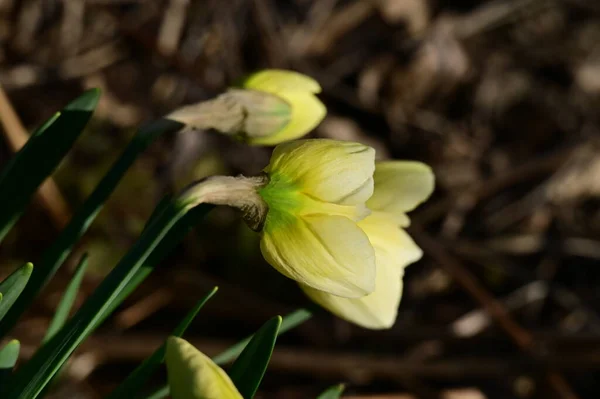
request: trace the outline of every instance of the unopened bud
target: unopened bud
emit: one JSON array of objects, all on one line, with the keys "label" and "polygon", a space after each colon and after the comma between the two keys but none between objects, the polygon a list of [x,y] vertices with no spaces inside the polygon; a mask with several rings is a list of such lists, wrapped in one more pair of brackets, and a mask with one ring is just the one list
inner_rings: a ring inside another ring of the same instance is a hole
[{"label": "unopened bud", "polygon": [[197,129],[214,129],[222,133],[240,138],[244,140],[270,136],[282,129],[291,120],[291,108],[285,100],[275,95],[254,90],[232,89],[212,100],[186,106],[175,111],[166,118],[180,122]]},{"label": "unopened bud", "polygon": [[320,89],[318,83],[309,77],[291,71],[265,70],[252,75],[246,79],[240,88],[230,90],[211,100],[183,107],[168,115],[166,118],[180,122],[197,129],[214,129],[222,133],[239,138],[250,144],[271,145],[298,138],[308,133],[325,117],[326,109],[315,95]]}]

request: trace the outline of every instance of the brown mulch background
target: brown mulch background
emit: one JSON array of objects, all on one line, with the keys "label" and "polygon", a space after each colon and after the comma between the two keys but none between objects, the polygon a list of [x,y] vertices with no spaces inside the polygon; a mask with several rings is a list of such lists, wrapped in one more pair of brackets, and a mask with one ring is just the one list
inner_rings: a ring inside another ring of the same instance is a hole
[{"label": "brown mulch background", "polygon": [[[423,259],[407,269],[404,296],[396,325],[390,331],[374,332],[355,327],[315,308],[314,319],[280,339],[257,398],[310,398],[332,384],[346,381],[348,395],[387,398],[595,398],[600,396],[600,5],[594,0],[514,0],[500,1],[399,0],[357,1],[327,0],[169,0],[1,0],[0,5],[0,83],[27,129],[32,129],[88,87],[101,87],[104,94],[94,119],[54,177],[71,211],[82,203],[138,126],[185,104],[210,98],[250,71],[267,67],[294,69],[315,77],[322,85],[329,116],[311,135],[364,142],[375,147],[380,158],[414,159],[429,163],[436,172],[437,188],[432,199],[413,213],[410,232],[426,253]],[[173,252],[123,307],[79,350],[51,396],[55,398],[98,398],[107,393],[160,344],[192,305],[215,284],[221,289],[196,319],[187,337],[203,351],[212,355],[257,329],[267,318],[310,304],[292,282],[280,276],[261,260],[257,237],[229,209],[218,209]],[[163,137],[140,158],[119,187],[76,252],[14,332],[23,342],[23,356],[28,358],[41,337],[80,254],[89,250],[92,266],[79,299],[80,304],[136,238],[159,198],[194,179],[213,174],[257,173],[268,161],[270,149],[250,148],[208,131]],[[52,240],[63,220],[35,202],[0,249],[3,275],[24,260],[34,261]],[[0,163],[11,157],[10,132],[3,131]],[[149,385],[159,384],[164,372]]]}]

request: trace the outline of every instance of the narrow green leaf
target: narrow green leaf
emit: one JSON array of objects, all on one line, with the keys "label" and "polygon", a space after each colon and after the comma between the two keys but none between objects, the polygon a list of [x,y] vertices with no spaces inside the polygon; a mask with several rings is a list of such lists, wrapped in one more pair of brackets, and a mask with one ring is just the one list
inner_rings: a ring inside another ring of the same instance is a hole
[{"label": "narrow green leaf", "polygon": [[[7,399],[33,399],[37,397],[58,370],[76,348],[82,342],[104,317],[121,291],[126,287],[131,280],[145,265],[150,268],[147,262],[155,250],[160,249],[163,256],[168,249],[162,248],[159,244],[185,214],[185,209],[178,201],[173,201],[167,208],[153,219],[134,245],[102,282],[78,311],[53,338],[44,344],[24,366],[20,368],[11,380],[10,390],[6,396]],[[213,207],[200,205],[196,209],[201,208],[205,213]],[[158,256],[150,260],[154,262],[160,260]]]},{"label": "narrow green leaf", "polygon": [[329,388],[322,393],[316,398],[318,399],[339,399],[343,393],[345,386],[344,384],[339,384],[337,385]]},{"label": "narrow green leaf", "polygon": [[0,175],[0,227],[0,242],[20,216],[38,187],[54,170],[72,146],[83,130],[90,118],[99,100],[100,94],[99,89],[92,89],[70,103],[59,113],[57,113],[32,134],[23,148],[16,153]]},{"label": "narrow green leaf", "polygon": [[[115,310],[135,289],[151,272],[156,264],[168,254],[175,246],[194,226],[198,225],[206,214],[213,207],[206,205],[201,207],[197,207],[190,210],[180,219],[177,222],[158,245],[152,252],[145,263],[135,274],[123,289],[110,304],[105,313],[98,321],[98,325]],[[151,225],[154,218],[170,206],[170,201],[166,198],[158,204],[148,222],[146,228]]]},{"label": "narrow green leaf", "polygon": [[[278,336],[294,328],[303,323],[312,317],[312,314],[308,311],[304,309],[299,309],[284,317],[278,332]],[[251,336],[232,346],[220,354],[211,359],[217,364],[222,365],[238,357],[253,337]],[[161,399],[166,398],[169,394],[169,386],[164,385],[145,398],[146,399]]]},{"label": "narrow green leaf", "polygon": [[17,340],[10,340],[0,351],[0,393],[3,397],[4,392],[8,386],[8,381],[11,375],[13,369],[18,359],[20,350],[20,342]]},{"label": "narrow green leaf", "polygon": [[[298,309],[283,318],[283,321],[279,330],[279,334],[281,334],[291,329],[292,329],[308,320],[312,315],[310,312],[304,309]],[[229,362],[238,357],[252,338],[251,336],[239,342],[213,358],[213,361],[217,364],[221,365]]]},{"label": "narrow green leaf", "polygon": [[0,290],[3,294],[2,300],[0,303],[0,321],[15,302],[25,288],[32,273],[33,267],[33,263],[27,263],[16,270],[3,281],[0,284]]},{"label": "narrow green leaf", "polygon": [[264,324],[253,336],[240,355],[233,364],[229,372],[231,378],[241,395],[245,398],[252,399],[254,396],[263,377],[271,357],[282,321],[282,316],[276,316]]},{"label": "narrow green leaf", "polygon": [[[212,290],[205,295],[186,316],[179,324],[174,330],[171,335],[177,337],[181,337],[185,332],[198,313],[209,300],[216,294],[218,290],[218,286],[214,286]],[[164,355],[163,358],[164,361]]]},{"label": "narrow green leaf", "polygon": [[[129,398],[134,397],[136,393],[140,391],[145,383],[156,370],[164,361],[166,348],[164,343],[149,357],[132,372],[111,394],[106,397],[108,399]],[[214,287],[205,297],[201,299],[176,328],[171,335],[181,337],[185,332],[199,311],[217,291],[219,287]]]},{"label": "narrow green leaf", "polygon": [[136,134],[117,160],[85,202],[74,215],[72,219],[51,246],[43,254],[24,293],[6,316],[0,323],[0,338],[6,335],[11,328],[15,325],[20,316],[31,304],[39,292],[58,270],[61,265],[71,252],[73,247],[87,230],[108,198],[124,175],[137,158],[159,135],[178,131],[184,126],[179,123],[165,119],[161,119],[141,128]]},{"label": "narrow green leaf", "polygon": [[44,343],[50,339],[64,325],[67,319],[77,295],[79,288],[88,265],[88,254],[86,253],[81,258],[73,276],[66,289],[58,305],[52,320],[42,341]]},{"label": "narrow green leaf", "polygon": [[161,399],[165,398],[169,396],[170,392],[169,386],[165,385],[149,395],[144,398],[147,399]]}]

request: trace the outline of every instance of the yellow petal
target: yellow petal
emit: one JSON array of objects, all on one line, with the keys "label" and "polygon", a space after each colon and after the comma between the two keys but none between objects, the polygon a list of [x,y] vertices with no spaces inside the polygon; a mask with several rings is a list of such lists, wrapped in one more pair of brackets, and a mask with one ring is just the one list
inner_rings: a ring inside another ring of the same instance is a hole
[{"label": "yellow petal", "polygon": [[248,137],[248,143],[255,145],[273,145],[287,141],[290,141],[302,137],[312,130],[322,121],[326,114],[326,108],[320,100],[312,94],[308,92],[291,92],[281,91],[276,94],[283,99],[290,105],[291,113],[289,121],[285,126],[272,135],[261,137]]},{"label": "yellow petal", "polygon": [[434,187],[434,175],[430,168],[421,162],[399,161],[377,162],[374,175],[375,187],[373,196],[368,200],[367,205],[371,210],[382,211],[397,214],[403,213],[412,210],[419,204],[426,200],[432,194]]},{"label": "yellow petal", "polygon": [[296,218],[292,222],[271,226],[267,223],[263,232],[261,242],[261,251],[265,259],[282,274],[298,282],[326,292],[345,297],[360,297],[373,292],[375,283],[375,262],[374,251],[365,233],[351,220],[342,216],[309,215]]},{"label": "yellow petal", "polygon": [[300,284],[303,291],[314,301],[341,318],[366,328],[375,329],[381,329],[390,328],[395,322],[402,293],[402,278],[405,267],[421,258],[422,254],[421,250],[404,230],[398,227],[398,218],[383,212],[374,212],[357,224],[367,235],[375,251],[376,263],[376,283],[374,292],[362,298],[344,298]]},{"label": "yellow petal", "polygon": [[281,144],[274,149],[270,163],[264,171],[273,175],[280,174],[297,186],[299,190],[308,195],[323,201],[347,205],[355,205],[363,203],[373,194],[373,173],[375,168],[374,161],[375,153],[374,149],[358,143],[324,139],[315,139],[311,140],[299,140],[289,143]]},{"label": "yellow petal", "polygon": [[402,276],[393,264],[389,264],[376,255],[377,262],[376,287],[374,292],[361,298],[344,298],[326,293],[304,285],[300,284],[301,288],[309,298],[332,313],[343,319],[363,327],[371,329],[386,329],[392,327],[396,319],[402,292]]},{"label": "yellow petal", "polygon": [[166,363],[168,374],[168,380],[172,399],[243,399],[241,395],[227,374],[209,358],[186,341],[176,337],[169,337],[166,346]]},{"label": "yellow petal", "polygon": [[376,252],[377,258],[384,257],[393,261],[399,271],[408,265],[415,262],[421,258],[423,254],[422,250],[417,246],[409,235],[402,229],[398,226],[397,219],[392,215],[380,212],[374,212],[358,223],[358,225],[367,235]]},{"label": "yellow petal", "polygon": [[321,88],[318,82],[310,77],[293,71],[273,69],[267,69],[252,74],[243,81],[241,86],[247,89],[252,89],[277,94],[284,91],[293,92],[320,93]]}]

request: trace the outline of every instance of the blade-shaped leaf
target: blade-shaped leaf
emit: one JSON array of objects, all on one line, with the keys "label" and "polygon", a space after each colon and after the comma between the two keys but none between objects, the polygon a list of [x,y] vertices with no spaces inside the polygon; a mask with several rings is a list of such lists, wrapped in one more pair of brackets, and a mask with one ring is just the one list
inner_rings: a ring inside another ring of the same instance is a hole
[{"label": "blade-shaped leaf", "polygon": [[[163,344],[149,357],[132,372],[123,383],[120,384],[111,394],[106,397],[107,399],[128,398],[134,397],[137,392],[139,392],[145,383],[165,359],[166,346]],[[172,335],[178,337],[182,336],[197,314],[200,310],[217,291],[219,287],[214,287],[206,296],[199,301],[196,305],[186,316],[173,332]]]},{"label": "blade-shaped leaf", "polygon": [[[299,309],[284,317],[279,330],[279,335],[303,323],[312,317],[312,314],[308,311],[304,309]],[[217,356],[213,357],[213,361],[217,364],[222,365],[238,357],[252,338],[251,336],[235,344]]]},{"label": "blade-shaped leaf", "polygon": [[20,348],[20,342],[17,340],[10,340],[0,351],[0,394],[4,393],[6,388],[8,385],[8,380],[17,361],[19,356]]},{"label": "blade-shaped leaf", "polygon": [[24,293],[6,316],[0,323],[0,339],[4,336],[16,323],[21,314],[29,307],[38,293],[55,273],[71,252],[74,245],[87,230],[108,198],[124,175],[137,158],[159,135],[177,131],[182,128],[182,124],[165,119],[161,119],[143,127],[139,130],[114,164],[82,206],[78,209],[69,223],[61,232],[50,248],[45,251],[28,284]]},{"label": "blade-shaped leaf", "polygon": [[33,263],[27,263],[16,270],[3,281],[0,284],[0,291],[3,295],[2,300],[0,303],[0,321],[22,293],[30,278],[33,268]]},{"label": "blade-shaped leaf", "polygon": [[0,175],[0,227],[0,240],[2,240],[21,214],[38,187],[54,170],[72,146],[83,130],[90,118],[99,100],[100,94],[99,89],[92,89],[70,103],[60,112],[56,114],[32,134],[26,144],[15,155],[4,169]]},{"label": "blade-shaped leaf", "polygon": [[[278,332],[278,336],[294,328],[303,323],[312,317],[311,313],[305,309],[299,309],[284,317]],[[213,357],[213,361],[217,364],[221,365],[230,361],[238,357],[251,340],[252,336],[251,336],[235,344],[217,356]],[[165,385],[146,397],[146,399],[161,399],[166,398],[169,394],[169,387]]]},{"label": "blade-shaped leaf", "polygon": [[249,399],[253,398],[263,377],[271,357],[282,321],[282,316],[276,316],[267,322],[255,333],[250,341],[236,360],[229,371],[229,375],[242,396]]},{"label": "blade-shaped leaf", "polygon": [[[42,346],[26,364],[18,370],[11,380],[10,391],[5,395],[7,399],[32,399],[37,397],[58,370],[76,348],[89,334],[105,316],[119,294],[144,266],[150,267],[147,263],[153,252],[160,249],[163,255],[168,252],[159,245],[166,235],[177,226],[177,222],[186,214],[185,206],[174,200],[161,214],[152,219],[149,226],[144,230],[139,239],[76,313],[55,336]],[[212,206],[199,205],[195,208],[207,212]],[[156,257],[151,261],[156,262],[160,259]]]},{"label": "blade-shaped leaf", "polygon": [[320,394],[317,398],[318,399],[339,399],[343,393],[345,386],[344,384],[339,384],[337,385],[329,388]]},{"label": "blade-shaped leaf", "polygon": [[57,307],[52,320],[47,330],[42,342],[48,341],[65,323],[67,319],[78,293],[80,285],[88,265],[88,255],[84,254],[81,258],[73,276],[66,289]]},{"label": "blade-shaped leaf", "polygon": [[[197,207],[190,210],[181,218],[165,236],[156,248],[152,252],[145,263],[135,274],[123,289],[112,301],[102,317],[98,321],[98,325],[107,317],[123,302],[126,297],[132,293],[135,289],[151,272],[156,264],[172,250],[175,246],[193,227],[197,225],[212,207],[206,206]],[[164,210],[169,207],[169,200],[165,199],[158,204],[148,222],[146,228],[151,225],[152,220]]]}]

